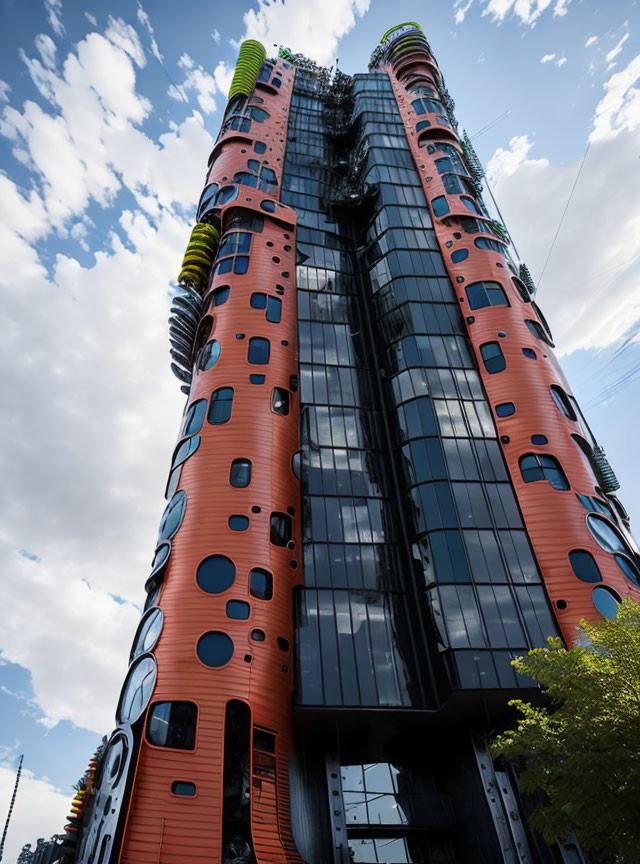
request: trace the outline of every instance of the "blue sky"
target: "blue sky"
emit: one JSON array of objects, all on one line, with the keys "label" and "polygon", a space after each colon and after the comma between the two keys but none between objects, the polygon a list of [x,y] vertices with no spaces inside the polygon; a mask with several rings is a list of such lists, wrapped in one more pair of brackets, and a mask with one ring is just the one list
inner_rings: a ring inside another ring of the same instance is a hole
[{"label": "blue sky", "polygon": [[[472,137],[519,251],[540,284],[538,300],[550,322],[566,374],[622,483],[621,498],[635,519],[640,519],[636,430],[640,384],[640,99],[639,8],[637,0],[429,0],[325,0],[320,13],[316,0],[228,3],[193,0],[187,6],[160,2],[48,0],[3,0],[0,9],[0,238],[5,324],[2,343],[4,388],[2,489],[4,598],[0,637],[0,817],[8,801],[17,754],[24,752],[27,771],[8,840],[5,860],[13,860],[22,843],[61,829],[75,782],[102,735],[110,731],[163,503],[164,483],[183,403],[170,371],[166,325],[171,281],[178,270],[220,119],[239,41],[247,37],[287,46],[348,72],[365,71],[371,51],[387,28],[406,19],[422,22],[456,102],[458,120]],[[551,254],[552,241],[584,156],[584,165]]]}]

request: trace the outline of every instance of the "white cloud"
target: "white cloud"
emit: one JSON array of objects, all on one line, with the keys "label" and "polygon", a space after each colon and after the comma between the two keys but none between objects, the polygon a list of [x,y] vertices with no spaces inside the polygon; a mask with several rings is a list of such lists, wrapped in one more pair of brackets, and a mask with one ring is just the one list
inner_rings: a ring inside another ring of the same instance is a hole
[{"label": "white cloud", "polygon": [[212,38],[216,44],[220,44],[221,40],[221,35],[220,31],[216,29],[211,33]]},{"label": "white cloud", "polygon": [[137,33],[133,27],[125,22],[122,18],[115,19],[109,14],[108,25],[104,35],[115,45],[120,48],[132,58],[138,67],[143,68],[146,64],[146,57]]},{"label": "white cloud", "polygon": [[546,54],[541,58],[540,62],[544,64],[545,63],[549,62],[555,59],[556,55],[555,53],[550,53],[552,54]]},{"label": "white cloud", "polygon": [[[640,173],[636,168],[640,146],[640,90],[633,87],[640,73],[640,56],[623,71],[610,77],[595,113],[590,149],[547,267],[540,292],[541,304],[554,332],[559,353],[568,353],[579,348],[601,348],[638,331],[640,324]],[[488,175],[506,221],[521,253],[531,269],[535,279],[539,278],[581,163],[581,158],[570,164],[552,164],[546,159],[532,159],[529,155],[533,145],[525,135],[511,139],[508,150],[500,148],[489,162]]]},{"label": "white cloud", "polygon": [[235,70],[224,61],[219,61],[214,71],[214,76],[218,89],[223,95],[227,96]]},{"label": "white cloud", "polygon": [[35,38],[35,44],[37,49],[41,56],[43,64],[49,69],[54,69],[56,64],[56,46],[52,39],[47,34],[38,34]]},{"label": "white cloud", "polygon": [[11,88],[9,84],[3,80],[0,80],[0,102],[9,102],[9,95],[8,95],[11,90]]},{"label": "white cloud", "polygon": [[[0,505],[6,514],[0,535],[0,569],[3,573],[3,614],[0,619],[0,646],[6,658],[31,670],[36,702],[49,726],[64,718],[100,733],[109,732],[137,618],[163,503],[164,482],[184,397],[169,370],[167,327],[170,283],[178,271],[191,226],[183,213],[199,199],[207,156],[213,144],[198,111],[153,141],[139,128],[151,106],[137,91],[131,56],[99,34],[91,32],[55,73],[34,59],[28,70],[39,77],[50,102],[47,112],[33,102],[4,108],[0,130],[26,152],[34,188],[22,193],[8,177],[0,174],[0,283],[5,289],[3,340],[0,344],[0,375],[3,397],[0,436],[9,443],[2,455]],[[56,231],[82,244],[93,227],[86,209],[95,202],[107,208],[123,187],[132,193],[136,207],[100,218],[116,223],[92,263],[84,266],[68,255],[58,255],[49,274],[36,249]]]},{"label": "white cloud", "polygon": [[90,13],[86,11],[85,10],[84,14],[87,20],[95,27],[97,26],[97,20],[95,16]]},{"label": "white cloud", "polygon": [[565,55],[557,60],[556,64],[558,67],[562,67],[567,61],[567,59]]},{"label": "white cloud", "polygon": [[62,0],[44,0],[44,4],[48,19],[51,26],[56,35],[61,36],[65,35],[65,28],[62,22]]},{"label": "white cloud", "polygon": [[585,44],[585,47],[589,47],[597,42],[599,37],[597,36],[589,36]]},{"label": "white cloud", "polygon": [[210,114],[216,110],[216,103],[214,97],[217,90],[216,78],[210,74],[201,65],[196,65],[194,60],[185,52],[178,61],[178,66],[185,71],[185,77],[181,85],[171,84],[167,92],[172,99],[189,101],[184,94],[191,90],[195,91],[198,103],[203,112]]},{"label": "white cloud", "polygon": [[323,65],[334,64],[339,40],[355,26],[357,17],[362,18],[369,8],[371,0],[327,0],[320,8],[315,0],[272,0],[258,0],[258,8],[248,10],[243,16],[245,32],[240,41],[247,39],[256,39],[264,45],[268,56],[272,55],[274,45],[288,47],[296,53],[301,53]]},{"label": "white cloud", "polygon": [[604,86],[605,94],[596,107],[594,126],[591,136],[591,141],[614,136],[624,130],[636,130],[640,124],[640,88],[634,86],[640,79],[640,54],[629,63],[625,69],[612,75]]},{"label": "white cloud", "polygon": [[463,22],[466,15],[474,0],[455,0],[454,6],[455,14],[455,23],[458,24]]},{"label": "white cloud", "polygon": [[141,5],[140,0],[138,0],[137,20],[144,26],[148,32],[150,40],[151,52],[156,59],[162,64],[164,58],[160,51],[154,35],[154,31],[149,16]]},{"label": "white cloud", "polygon": [[613,49],[606,54],[605,58],[605,62],[611,65],[609,68],[614,65],[613,62],[615,58],[619,55],[625,42],[629,39],[629,33],[627,32],[619,41]]},{"label": "white cloud", "polygon": [[[552,4],[553,0],[489,0],[482,13],[483,16],[490,16],[491,20],[501,24],[509,15],[513,15],[529,26],[534,26],[539,18]],[[565,15],[570,0],[556,0],[553,10],[553,17],[561,17]]]},{"label": "white cloud", "polygon": [[[74,794],[72,790],[64,791],[59,789],[43,779],[37,779],[33,773],[27,769],[23,769],[14,811],[8,832],[4,849],[4,861],[15,862],[24,844],[28,842],[34,850],[39,837],[48,838],[55,833],[61,833]],[[6,764],[0,767],[0,799],[4,813],[13,793],[15,778],[15,768]]]}]

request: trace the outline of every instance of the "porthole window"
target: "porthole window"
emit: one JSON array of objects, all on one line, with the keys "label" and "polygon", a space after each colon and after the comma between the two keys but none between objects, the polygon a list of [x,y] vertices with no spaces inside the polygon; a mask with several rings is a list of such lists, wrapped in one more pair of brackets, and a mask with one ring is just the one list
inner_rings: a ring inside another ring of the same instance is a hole
[{"label": "porthole window", "polygon": [[236,568],[234,563],[228,558],[222,555],[211,555],[204,559],[198,566],[196,573],[196,581],[198,586],[207,593],[212,594],[218,594],[227,590],[234,582],[236,574]]},{"label": "porthole window", "polygon": [[239,620],[248,620],[250,613],[250,607],[248,603],[244,601],[231,600],[226,603],[226,614],[228,618]]},{"label": "porthole window", "polygon": [[195,750],[197,719],[197,706],[191,702],[175,701],[177,702],[158,702],[151,706],[148,716],[146,733],[147,741],[154,746],[185,750]]},{"label": "porthole window", "polygon": [[527,289],[522,281],[516,277],[512,277],[512,282],[516,290],[519,295],[521,300],[526,303],[530,302],[530,298],[529,293]]},{"label": "porthole window", "polygon": [[451,255],[451,259],[453,263],[459,263],[467,259],[469,254],[467,249],[461,249],[454,251]]},{"label": "porthole window", "polygon": [[289,641],[283,637],[277,637],[277,642],[278,646],[282,651],[287,652],[289,649]]},{"label": "porthole window", "polygon": [[270,355],[270,345],[269,340],[261,337],[252,337],[249,341],[247,360],[250,364],[259,365],[265,365],[269,363]]},{"label": "porthole window", "polygon": [[230,529],[234,531],[244,531],[248,529],[249,525],[249,518],[243,515],[233,515],[229,517],[228,524]]},{"label": "porthole window", "polygon": [[486,369],[489,374],[495,374],[503,371],[506,367],[506,362],[500,346],[497,342],[490,342],[482,345],[480,348],[481,355]]},{"label": "porthole window", "polygon": [[605,618],[611,620],[615,620],[617,616],[621,599],[619,595],[612,589],[606,586],[598,586],[592,590],[592,597],[593,603],[597,611]]},{"label": "porthole window", "polygon": [[229,483],[236,488],[243,488],[249,485],[251,480],[252,463],[249,459],[234,459],[231,465]]},{"label": "porthole window", "polygon": [[177,532],[182,522],[186,510],[187,498],[185,491],[181,490],[174,495],[169,502],[165,510],[161,520],[158,541],[170,540]]},{"label": "porthole window", "polygon": [[271,408],[273,412],[282,415],[289,415],[290,406],[289,391],[283,388],[275,387],[272,392]]},{"label": "porthole window", "polygon": [[163,625],[163,615],[162,611],[159,607],[155,607],[148,610],[143,617],[139,625],[134,641],[129,660],[130,663],[143,654],[149,652],[155,647],[161,632]]},{"label": "porthole window", "polygon": [[565,417],[573,421],[577,421],[577,416],[573,408],[565,391],[558,385],[550,385],[550,391],[553,399],[557,407]]},{"label": "porthole window", "polygon": [[570,488],[569,484],[560,464],[556,458],[550,455],[530,453],[520,457],[519,463],[522,479],[527,483],[545,480],[555,489],[560,490],[566,490]]},{"label": "porthole window", "polygon": [[193,437],[186,438],[179,442],[174,452],[171,465],[171,470],[181,465],[196,452],[200,445],[201,439],[198,434]]},{"label": "porthole window", "polygon": [[208,422],[213,425],[220,425],[228,422],[231,416],[234,390],[230,387],[218,388],[213,392],[210,401],[208,416]]},{"label": "porthole window", "polygon": [[250,593],[252,596],[262,600],[271,600],[273,595],[273,579],[272,574],[265,570],[260,568],[254,568],[250,573]]},{"label": "porthole window", "polygon": [[251,631],[250,636],[251,640],[262,642],[266,640],[266,636],[263,630],[255,628]]},{"label": "porthole window", "polygon": [[254,151],[259,154],[261,154],[265,152],[267,148],[266,142],[256,141],[254,145]]},{"label": "porthole window", "polygon": [[496,282],[476,282],[466,287],[465,289],[470,308],[474,310],[489,306],[509,306],[505,293],[501,286]]},{"label": "porthole window", "polygon": [[602,581],[602,577],[596,561],[588,551],[577,549],[569,552],[569,560],[575,576],[580,580],[587,583],[597,583]]},{"label": "porthole window", "polygon": [[212,290],[206,298],[203,305],[215,308],[226,303],[230,295],[230,285],[221,285]]},{"label": "porthole window", "polygon": [[495,406],[495,412],[498,417],[503,418],[511,416],[515,413],[515,407],[514,403],[510,402],[504,402],[506,403],[501,403]]},{"label": "porthole window", "polygon": [[532,349],[527,347],[523,347],[522,350],[522,354],[526,357],[533,360],[537,359],[537,357],[536,352]]},{"label": "porthole window", "polygon": [[598,544],[606,551],[613,554],[616,553],[628,554],[630,550],[628,548],[626,542],[615,526],[605,518],[599,514],[591,512],[587,514],[586,521],[590,532]]},{"label": "porthole window", "polygon": [[299,480],[301,479],[301,470],[302,462],[301,451],[296,451],[292,456],[291,461],[291,465],[294,476]]},{"label": "porthole window", "polygon": [[209,341],[203,348],[198,361],[198,368],[202,371],[207,371],[215,366],[219,359],[221,350],[221,344],[215,339]]},{"label": "porthole window", "polygon": [[231,660],[234,650],[233,642],[227,634],[219,631],[211,631],[201,636],[197,644],[197,656],[204,665],[214,668],[223,666]]},{"label": "porthole window", "polygon": [[546,436],[540,434],[536,434],[531,436],[531,443],[537,446],[542,446],[547,444],[548,440]]},{"label": "porthole window", "polygon": [[196,786],[193,782],[185,781],[174,781],[171,786],[171,792],[176,795],[188,797],[194,797],[196,794]]},{"label": "porthole window", "polygon": [[182,436],[193,435],[201,430],[206,414],[207,402],[205,399],[199,399],[190,405],[186,412],[182,430]]},{"label": "porthole window", "polygon": [[270,542],[275,545],[284,547],[291,540],[292,534],[292,521],[289,515],[281,512],[272,512],[270,519]]},{"label": "porthole window", "polygon": [[276,209],[275,202],[266,199],[260,202],[260,207],[265,211],[270,213],[274,213]]},{"label": "porthole window", "polygon": [[540,323],[536,321],[529,319],[525,319],[525,324],[534,337],[552,346],[552,344],[547,335],[544,329]]},{"label": "porthole window", "polygon": [[157,668],[155,660],[148,656],[141,656],[129,669],[120,697],[117,710],[117,720],[119,724],[134,724],[146,709],[154,689],[157,676]]}]

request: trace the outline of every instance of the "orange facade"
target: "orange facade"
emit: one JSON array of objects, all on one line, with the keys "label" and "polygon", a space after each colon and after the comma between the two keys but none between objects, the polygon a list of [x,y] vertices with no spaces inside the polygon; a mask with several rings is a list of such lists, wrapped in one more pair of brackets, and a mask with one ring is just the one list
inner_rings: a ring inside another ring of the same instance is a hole
[{"label": "orange facade", "polygon": [[[476,234],[461,231],[459,220],[473,215],[462,199],[467,196],[448,193],[436,162],[444,153],[427,151],[427,143],[441,141],[461,147],[447,117],[440,113],[416,113],[408,87],[422,83],[440,93],[445,83],[432,55],[419,48],[386,65],[405,128],[409,145],[430,210],[436,235],[452,285],[456,289],[461,310],[495,420],[501,445],[522,515],[561,631],[568,645],[574,643],[578,621],[599,618],[592,597],[593,586],[577,578],[570,565],[569,552],[578,549],[588,551],[596,561],[603,580],[599,585],[611,588],[618,597],[629,595],[640,600],[640,590],[623,574],[613,555],[604,550],[594,539],[586,524],[587,512],[577,495],[604,498],[590,464],[571,435],[589,438],[577,414],[575,421],[561,413],[554,401],[549,387],[558,385],[568,394],[570,389],[547,340],[537,339],[524,321],[529,320],[543,333],[545,326],[530,303],[524,300],[501,252],[476,247]],[[547,482],[524,482],[519,461],[525,454],[552,455],[560,463],[568,482],[569,489],[555,489]],[[465,288],[479,282],[499,284],[510,304],[471,309]],[[505,361],[505,371],[490,374],[483,361],[481,346],[497,342]],[[515,409],[511,416],[499,417],[494,407],[511,402]],[[432,201],[444,198],[446,213],[438,216]],[[544,436],[548,444],[532,444],[532,436]],[[463,249],[469,254],[457,263],[451,257],[464,257]],[[626,534],[624,522],[619,528]]]}]

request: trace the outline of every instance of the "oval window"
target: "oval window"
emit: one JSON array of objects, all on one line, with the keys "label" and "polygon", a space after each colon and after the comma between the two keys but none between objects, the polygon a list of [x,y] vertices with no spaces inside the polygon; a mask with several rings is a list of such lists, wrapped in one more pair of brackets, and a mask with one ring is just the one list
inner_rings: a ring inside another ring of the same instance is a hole
[{"label": "oval window", "polygon": [[221,350],[221,346],[219,340],[209,340],[202,350],[198,363],[198,368],[202,371],[207,371],[215,366],[219,359]]},{"label": "oval window", "polygon": [[225,556],[219,555],[213,555],[204,559],[198,566],[196,574],[196,581],[199,587],[208,594],[216,594],[221,593],[231,587],[235,579],[236,571],[235,565],[230,559]]},{"label": "oval window", "polygon": [[598,586],[592,590],[592,600],[597,611],[605,618],[613,621],[617,617],[619,606],[621,599],[617,593],[608,587],[602,586]]},{"label": "oval window", "polygon": [[166,567],[171,551],[171,545],[169,542],[165,541],[157,547],[151,566],[151,572],[149,578],[160,575]]},{"label": "oval window", "polygon": [[620,554],[615,554],[614,558],[619,567],[630,582],[636,587],[640,587],[640,572],[634,562],[628,556]]},{"label": "oval window", "polygon": [[627,545],[617,530],[607,519],[600,515],[595,513],[588,513],[586,519],[588,528],[593,537],[604,550],[611,553],[628,553]]},{"label": "oval window", "polygon": [[155,660],[147,655],[137,659],[130,668],[121,692],[116,715],[119,724],[134,724],[146,709],[153,693],[157,677],[157,666]]},{"label": "oval window", "polygon": [[592,555],[588,551],[577,549],[569,552],[569,560],[575,576],[582,581],[588,583],[597,583],[602,581],[602,577],[596,562]]},{"label": "oval window", "polygon": [[190,405],[185,416],[182,432],[182,436],[191,435],[201,430],[205,418],[207,407],[207,400],[201,398]]},{"label": "oval window", "polygon": [[197,656],[204,665],[211,667],[220,667],[226,664],[232,658],[234,649],[233,642],[227,634],[217,631],[211,631],[201,636],[197,644]]},{"label": "oval window", "polygon": [[116,734],[109,744],[105,754],[99,784],[101,790],[108,786],[112,789],[117,785],[122,775],[125,764],[128,749],[126,739],[123,734]]},{"label": "oval window", "polygon": [[147,653],[153,649],[160,635],[163,624],[163,611],[158,607],[153,607],[146,612],[139,625],[134,641],[129,660],[130,663],[143,654]]}]

